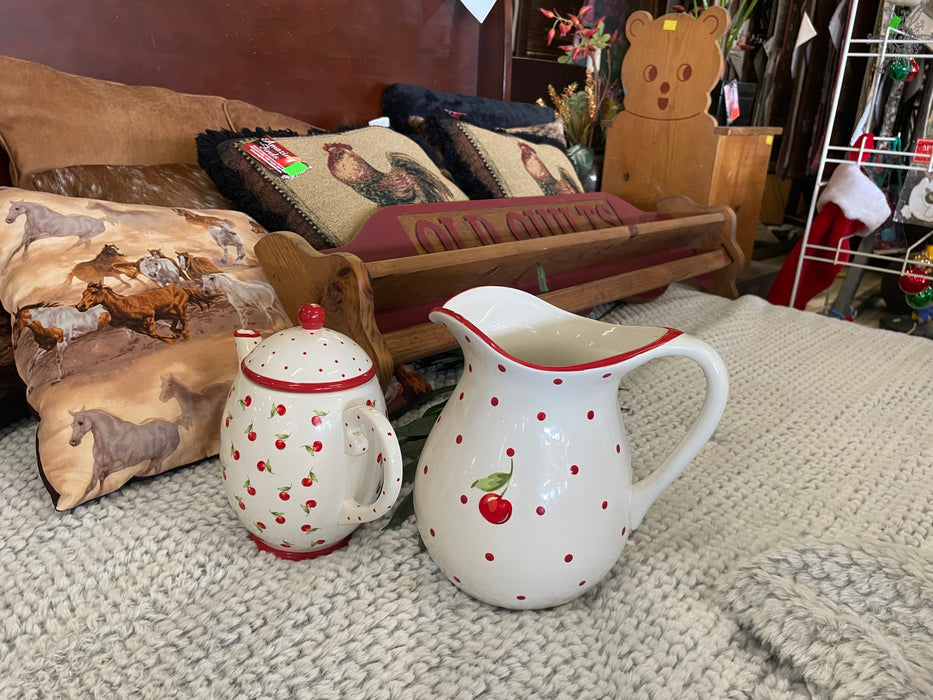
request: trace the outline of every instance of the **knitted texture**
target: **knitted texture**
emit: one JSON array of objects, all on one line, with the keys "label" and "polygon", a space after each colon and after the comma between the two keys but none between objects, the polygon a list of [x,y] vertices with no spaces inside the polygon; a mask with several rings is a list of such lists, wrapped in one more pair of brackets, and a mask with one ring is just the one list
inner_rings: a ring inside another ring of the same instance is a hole
[{"label": "knitted texture", "polygon": [[785,662],[797,669],[818,698],[878,700],[933,697],[933,550],[853,540],[849,543],[815,543],[757,556],[725,578],[723,596],[729,608]]},{"label": "knitted texture", "polygon": [[[428,555],[420,552],[413,518],[394,530],[378,521],[359,527],[347,547],[320,559],[290,563],[256,549],[225,500],[218,462],[213,459],[139,482],[68,512],[52,512],[35,468],[35,423],[26,419],[0,432],[0,698],[517,698],[786,699],[810,697],[815,686],[802,681],[805,656],[785,652],[780,640],[761,641],[750,621],[770,614],[756,588],[735,588],[753,556],[796,549],[806,542],[879,542],[874,551],[930,548],[933,535],[933,443],[922,436],[932,410],[933,347],[928,340],[863,327],[745,297],[731,301],[675,287],[653,302],[597,311],[613,322],[676,327],[704,339],[722,355],[730,375],[731,395],[719,428],[697,458],[652,506],[608,576],[584,596],[555,609],[520,612],[497,609],[471,599],[444,578]],[[699,367],[684,358],[659,358],[623,378],[619,395],[637,479],[651,472],[677,443],[702,403],[705,380]],[[888,605],[843,610],[851,601],[823,592],[832,601],[819,614],[843,614],[899,635]],[[877,575],[861,595],[872,596]]]}]

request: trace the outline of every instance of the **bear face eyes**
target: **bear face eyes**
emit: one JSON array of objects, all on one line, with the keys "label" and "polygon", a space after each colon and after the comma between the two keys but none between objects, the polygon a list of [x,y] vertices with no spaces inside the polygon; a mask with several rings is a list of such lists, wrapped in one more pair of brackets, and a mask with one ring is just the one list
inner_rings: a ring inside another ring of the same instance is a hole
[{"label": "bear face eyes", "polygon": [[[692,77],[692,65],[684,63],[680,65],[676,72],[677,79],[681,82],[686,82]],[[650,64],[645,67],[643,75],[646,82],[652,82],[656,80],[658,76],[658,68],[654,65]]]}]

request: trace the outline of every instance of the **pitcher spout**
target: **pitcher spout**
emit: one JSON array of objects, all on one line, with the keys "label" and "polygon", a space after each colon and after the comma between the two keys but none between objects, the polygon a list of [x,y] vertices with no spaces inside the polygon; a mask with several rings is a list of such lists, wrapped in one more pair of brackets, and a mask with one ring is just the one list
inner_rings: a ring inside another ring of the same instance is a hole
[{"label": "pitcher spout", "polygon": [[447,327],[452,331],[465,352],[479,350],[471,347],[475,338],[481,349],[497,354],[505,360],[529,368],[548,371],[578,371],[619,366],[631,359],[668,342],[681,334],[678,330],[660,327],[621,326],[584,317],[561,309],[531,294],[508,287],[486,286],[474,288],[453,297],[430,314],[430,319]]}]

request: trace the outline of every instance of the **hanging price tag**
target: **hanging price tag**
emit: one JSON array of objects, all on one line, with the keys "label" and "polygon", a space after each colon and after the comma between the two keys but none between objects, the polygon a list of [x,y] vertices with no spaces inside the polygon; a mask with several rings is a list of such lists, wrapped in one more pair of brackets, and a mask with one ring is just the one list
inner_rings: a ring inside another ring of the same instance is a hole
[{"label": "hanging price tag", "polygon": [[737,80],[734,79],[723,84],[723,95],[728,124],[733,123],[740,115],[740,110]]}]

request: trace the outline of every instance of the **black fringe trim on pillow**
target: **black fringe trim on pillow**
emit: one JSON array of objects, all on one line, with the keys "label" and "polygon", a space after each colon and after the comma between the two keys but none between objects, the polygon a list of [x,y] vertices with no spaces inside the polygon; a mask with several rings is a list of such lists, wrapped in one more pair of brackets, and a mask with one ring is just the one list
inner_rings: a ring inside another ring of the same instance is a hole
[{"label": "black fringe trim on pillow", "polygon": [[292,137],[325,133],[312,127],[307,134],[300,134],[292,130],[257,129],[244,129],[238,132],[230,130],[207,130],[196,135],[196,143],[198,163],[216,185],[217,189],[241,211],[250,216],[270,231],[287,229],[284,219],[273,214],[264,208],[260,201],[244,184],[241,175],[225,165],[220,156],[220,148],[232,141],[247,138],[260,138],[264,136],[275,138]]}]

